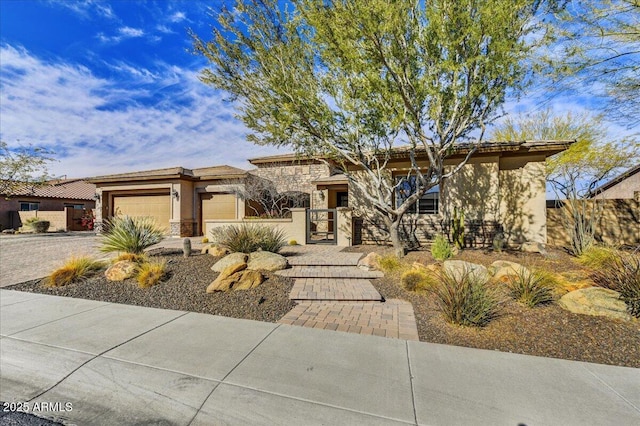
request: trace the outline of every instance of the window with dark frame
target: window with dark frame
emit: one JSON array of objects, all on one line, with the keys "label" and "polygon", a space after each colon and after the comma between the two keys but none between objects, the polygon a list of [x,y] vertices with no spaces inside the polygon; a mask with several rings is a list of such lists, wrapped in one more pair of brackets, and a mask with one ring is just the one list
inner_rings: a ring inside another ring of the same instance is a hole
[{"label": "window with dark frame", "polygon": [[[438,184],[428,190],[422,197],[407,210],[407,213],[420,214],[439,214],[439,198],[440,189]],[[416,186],[416,179],[414,175],[408,178],[404,176],[398,176],[396,179],[399,184],[395,192],[396,208],[400,206],[404,201],[415,192]]]},{"label": "window with dark frame", "polygon": [[39,202],[20,202],[20,211],[35,211],[39,210]]}]

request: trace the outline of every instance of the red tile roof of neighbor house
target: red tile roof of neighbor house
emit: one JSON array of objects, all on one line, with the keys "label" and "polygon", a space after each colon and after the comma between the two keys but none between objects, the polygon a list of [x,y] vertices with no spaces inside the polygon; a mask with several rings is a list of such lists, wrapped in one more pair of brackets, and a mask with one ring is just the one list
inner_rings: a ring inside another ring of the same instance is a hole
[{"label": "red tile roof of neighbor house", "polygon": [[217,166],[193,169],[189,169],[182,167],[177,167],[125,173],[99,176],[88,178],[91,183],[100,183],[124,181],[130,181],[170,179],[204,180],[227,179],[239,178],[246,176],[246,171],[241,169],[225,165]]},{"label": "red tile roof of neighbor house", "polygon": [[15,193],[14,198],[17,196],[24,196],[46,198],[68,199],[87,200],[93,200],[96,190],[96,186],[85,179],[59,179],[49,181],[44,185],[33,188],[30,186],[26,185]]},{"label": "red tile roof of neighbor house", "polygon": [[[471,149],[476,148],[476,154],[495,153],[513,153],[517,154],[538,153],[544,154],[550,156],[563,151],[576,141],[574,140],[549,140],[545,141],[520,141],[498,142],[484,142],[480,144],[470,143],[462,143],[456,144],[452,155],[466,155]],[[300,154],[291,153],[289,154],[283,154],[253,158],[248,160],[252,164],[257,165],[261,164],[285,162],[300,161],[314,161],[314,158]],[[393,148],[393,157],[400,158],[407,155],[410,146],[406,145]]]}]

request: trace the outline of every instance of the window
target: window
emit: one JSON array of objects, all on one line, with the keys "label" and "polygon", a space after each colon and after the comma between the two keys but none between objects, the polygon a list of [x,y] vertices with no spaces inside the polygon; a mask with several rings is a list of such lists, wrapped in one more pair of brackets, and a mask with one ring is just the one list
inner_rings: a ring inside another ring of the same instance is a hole
[{"label": "window", "polygon": [[39,210],[39,203],[37,202],[20,202],[20,211],[35,211]]},{"label": "window", "polygon": [[[421,214],[438,214],[439,210],[439,185],[436,185],[428,190],[422,197],[407,210],[408,213]],[[396,189],[395,200],[396,198],[396,207],[398,207],[411,195],[415,192],[416,184],[415,176],[411,176],[408,180],[406,177],[397,177],[397,181],[400,183]]]}]

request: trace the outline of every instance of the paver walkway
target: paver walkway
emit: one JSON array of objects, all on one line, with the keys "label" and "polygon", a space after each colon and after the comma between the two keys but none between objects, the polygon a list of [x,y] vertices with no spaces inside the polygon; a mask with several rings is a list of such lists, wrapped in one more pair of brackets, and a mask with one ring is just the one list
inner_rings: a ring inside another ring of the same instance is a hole
[{"label": "paver walkway", "polygon": [[277,273],[295,279],[289,298],[300,303],[278,322],[285,324],[369,335],[415,340],[419,340],[412,304],[401,300],[384,300],[368,279],[383,277],[381,272],[360,270],[357,265],[362,253],[343,253],[341,247],[331,246],[306,246],[286,249],[283,254],[287,255],[292,268]]}]

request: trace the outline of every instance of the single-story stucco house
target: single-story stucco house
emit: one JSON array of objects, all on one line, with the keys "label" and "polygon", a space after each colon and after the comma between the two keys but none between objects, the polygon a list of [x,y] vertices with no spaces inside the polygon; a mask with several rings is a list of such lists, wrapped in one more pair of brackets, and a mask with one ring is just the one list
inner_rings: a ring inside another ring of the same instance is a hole
[{"label": "single-story stucco house", "polygon": [[640,199],[640,163],[610,180],[592,191],[590,195],[592,198],[603,199]]},{"label": "single-story stucco house", "polygon": [[[94,209],[96,186],[85,179],[77,178],[75,179],[57,179],[49,181],[44,185],[33,188],[25,185],[9,197],[4,194],[0,194],[0,228],[5,229],[19,229],[23,224],[20,216],[36,215],[51,220],[44,212],[62,212],[66,209],[81,211]],[[75,230],[65,219],[55,227],[52,222],[52,229]],[[28,215],[24,212],[33,212]]]},{"label": "single-story stucco house", "polygon": [[[341,230],[343,236],[322,241],[343,244],[380,242],[385,240],[385,231],[381,221],[346,177],[329,163],[318,159],[288,154],[249,159],[256,169],[248,171],[228,166],[188,169],[180,167],[94,177],[89,180],[97,186],[96,229],[106,219],[115,215],[150,216],[171,235],[176,237],[206,235],[216,226],[250,220],[255,223],[256,219],[244,219],[255,215],[250,203],[244,200],[237,189],[251,184],[255,180],[267,181],[280,193],[301,194],[306,195],[291,209],[295,217],[270,221],[300,243],[311,242],[310,234],[321,230],[325,235]],[[445,232],[454,207],[464,211],[468,226],[500,228],[510,243],[546,242],[545,158],[565,150],[573,141],[526,141],[522,142],[486,143],[478,147],[467,164],[457,174],[426,194],[406,216],[407,225],[417,240],[430,240],[439,232]],[[390,180],[407,172],[408,160],[406,151],[399,147],[387,167]],[[446,167],[452,167],[467,155],[470,146],[460,146],[447,158]],[[427,164],[427,157],[418,156],[418,161]],[[325,209],[336,209],[344,214],[338,215]],[[308,214],[317,210],[315,219]]]}]

